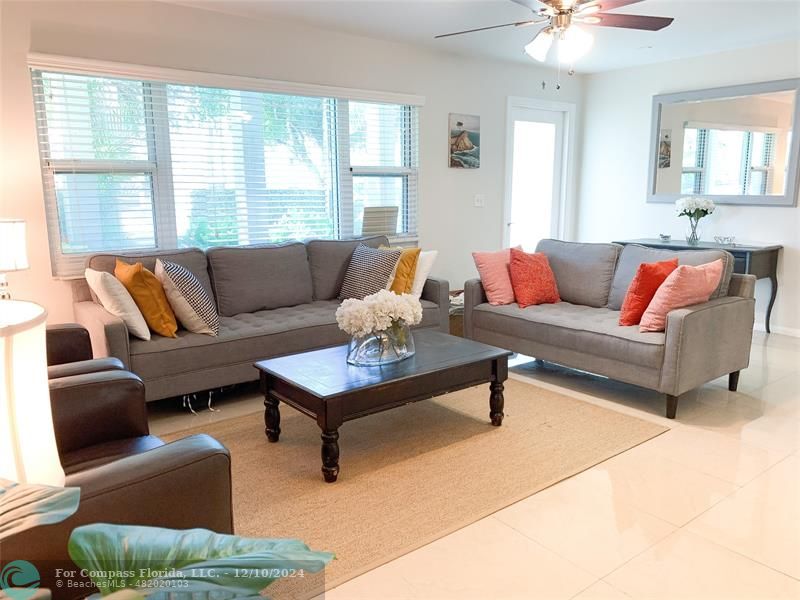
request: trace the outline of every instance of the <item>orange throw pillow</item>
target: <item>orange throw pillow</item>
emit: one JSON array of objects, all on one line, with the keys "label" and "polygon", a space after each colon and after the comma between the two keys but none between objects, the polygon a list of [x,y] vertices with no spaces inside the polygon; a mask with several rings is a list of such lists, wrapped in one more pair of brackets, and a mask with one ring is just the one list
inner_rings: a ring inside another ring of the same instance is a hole
[{"label": "orange throw pillow", "polygon": [[698,266],[681,265],[671,273],[657,291],[642,317],[640,325],[640,332],[657,332],[665,330],[668,314],[673,310],[706,302],[717,288],[721,279],[724,269],[723,259],[718,259],[712,262]]},{"label": "orange throw pillow", "polygon": [[530,254],[516,248],[511,248],[510,275],[515,297],[517,302],[521,308],[533,305],[561,302],[555,278],[546,255],[542,253],[536,253]]},{"label": "orange throw pillow", "polygon": [[117,278],[129,292],[151,330],[160,335],[167,337],[176,337],[177,325],[176,317],[167,299],[162,285],[153,273],[145,268],[141,262],[132,265],[117,259],[114,274]]},{"label": "orange throw pillow", "polygon": [[640,324],[642,316],[652,300],[658,289],[667,278],[678,266],[678,258],[652,263],[641,263],[626,293],[621,309],[619,325],[624,326],[631,326]]}]

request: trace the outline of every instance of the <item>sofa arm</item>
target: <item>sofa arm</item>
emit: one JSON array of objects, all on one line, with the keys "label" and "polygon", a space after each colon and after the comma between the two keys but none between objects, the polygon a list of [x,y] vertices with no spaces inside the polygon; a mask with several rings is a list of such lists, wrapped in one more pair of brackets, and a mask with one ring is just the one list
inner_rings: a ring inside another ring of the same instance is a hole
[{"label": "sofa arm", "polygon": [[746,274],[748,275],[734,273],[731,278],[728,290],[728,296],[730,297],[755,298],[755,288],[757,279],[754,275]]},{"label": "sofa arm", "polygon": [[[5,562],[16,559],[31,561],[40,571],[41,587],[56,589],[56,569],[77,569],[67,555],[67,542],[74,527],[98,522],[131,525],[140,525],[178,529],[204,528],[227,534],[233,533],[231,489],[230,454],[220,443],[206,435],[194,435],[140,454],[131,456],[68,476],[66,485],[81,487],[80,505],[76,513],[61,523],[32,528],[0,541],[0,554]],[[88,588],[60,589],[57,598],[85,598],[93,588],[86,579]]]},{"label": "sofa arm", "polygon": [[450,305],[449,286],[449,281],[438,278],[429,277],[426,281],[422,292],[421,299],[430,301],[436,303],[439,307],[440,322],[439,325],[440,330],[446,333],[449,333],[449,309]]},{"label": "sofa arm", "polygon": [[473,330],[472,313],[475,306],[487,302],[485,292],[480,279],[476,278],[465,282],[464,297],[464,334],[466,338],[473,338]]},{"label": "sofa arm", "polygon": [[667,316],[664,364],[661,377],[660,392],[676,396],[722,376],[748,367],[752,339],[755,301],[751,298],[729,297],[715,299],[705,303],[671,311]]},{"label": "sofa arm", "polygon": [[46,332],[47,364],[51,366],[73,362],[89,360],[93,358],[92,347],[88,331],[81,324],[72,323],[47,325]]},{"label": "sofa arm", "polygon": [[91,341],[94,357],[115,357],[121,360],[126,368],[130,368],[129,333],[123,320],[106,311],[100,304],[90,301],[74,303],[74,311],[76,320],[88,330]]},{"label": "sofa arm", "polygon": [[48,379],[54,379],[92,373],[116,370],[124,370],[124,366],[119,359],[111,357],[101,358],[53,365],[48,367]]},{"label": "sofa arm", "polygon": [[53,422],[58,449],[61,455],[83,448],[109,441],[148,435],[149,431],[146,408],[144,384],[138,376],[127,371],[113,370],[54,379],[49,382]]}]

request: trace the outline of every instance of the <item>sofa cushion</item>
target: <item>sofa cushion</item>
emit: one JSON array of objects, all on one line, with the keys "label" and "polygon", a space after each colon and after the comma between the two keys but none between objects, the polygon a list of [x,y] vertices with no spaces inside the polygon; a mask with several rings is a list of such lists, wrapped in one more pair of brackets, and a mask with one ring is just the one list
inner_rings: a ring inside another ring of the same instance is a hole
[{"label": "sofa cushion", "polygon": [[712,295],[711,299],[727,295],[728,289],[734,266],[734,258],[730,253],[720,250],[692,250],[678,251],[650,248],[634,244],[628,244],[622,249],[612,283],[608,301],[608,307],[613,310],[620,310],[629,286],[640,264],[658,262],[677,257],[680,265],[696,266],[712,262],[721,258],[725,267],[719,285]]},{"label": "sofa cushion", "polygon": [[[308,304],[240,314],[221,318],[219,335],[215,337],[179,330],[176,339],[159,338],[147,343],[131,339],[131,369],[145,381],[213,368],[252,362],[269,357],[308,350],[347,342],[349,338],[336,324],[335,312],[340,303],[336,301],[315,301]],[[423,317],[420,327],[437,327],[439,323],[439,308],[434,302],[422,300]],[[253,379],[258,379],[258,372],[253,368]]]},{"label": "sofa cushion", "polygon": [[374,248],[390,244],[385,236],[375,236],[361,239],[343,240],[311,240],[306,243],[313,288],[313,299],[318,300],[332,300],[338,297],[353,252],[358,245],[362,244]]},{"label": "sofa cushion", "polygon": [[593,307],[603,307],[607,305],[610,290],[621,246],[616,244],[568,242],[550,239],[546,239],[539,242],[535,251],[545,253],[555,276],[560,297],[565,302]]},{"label": "sofa cushion", "polygon": [[473,324],[475,328],[488,330],[504,335],[532,340],[545,344],[597,356],[612,357],[619,361],[646,367],[657,368],[662,367],[665,339],[665,333],[640,333],[638,326],[626,327],[618,326],[619,312],[603,307],[592,307],[562,302],[554,304],[542,304],[521,309],[517,304],[501,306],[492,306],[487,303],[478,305],[473,312]]},{"label": "sofa cushion", "polygon": [[312,284],[305,245],[300,242],[280,245],[210,248],[207,253],[212,282],[220,315],[228,317],[243,313],[251,313],[261,310],[305,304],[312,301]]},{"label": "sofa cushion", "polygon": [[113,254],[95,254],[87,260],[87,267],[100,271],[105,271],[113,275],[117,257],[127,262],[141,262],[146,269],[154,273],[156,260],[160,258],[183,266],[195,275],[209,295],[213,295],[212,286],[209,276],[206,255],[202,250],[195,248],[186,248],[188,249],[144,252],[137,252]]}]

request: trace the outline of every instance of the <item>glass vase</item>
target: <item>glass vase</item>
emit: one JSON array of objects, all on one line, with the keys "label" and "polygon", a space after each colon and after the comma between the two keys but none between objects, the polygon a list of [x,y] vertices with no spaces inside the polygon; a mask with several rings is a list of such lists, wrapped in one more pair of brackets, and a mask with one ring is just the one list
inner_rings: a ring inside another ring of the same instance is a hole
[{"label": "glass vase", "polygon": [[689,245],[698,245],[700,241],[702,235],[702,231],[698,228],[699,223],[699,219],[689,218],[690,224],[686,230],[685,235],[686,240]]},{"label": "glass vase", "polygon": [[354,337],[350,341],[347,358],[349,364],[357,366],[380,366],[401,361],[414,355],[415,349],[411,328],[402,320],[394,322],[389,328],[360,338]]}]

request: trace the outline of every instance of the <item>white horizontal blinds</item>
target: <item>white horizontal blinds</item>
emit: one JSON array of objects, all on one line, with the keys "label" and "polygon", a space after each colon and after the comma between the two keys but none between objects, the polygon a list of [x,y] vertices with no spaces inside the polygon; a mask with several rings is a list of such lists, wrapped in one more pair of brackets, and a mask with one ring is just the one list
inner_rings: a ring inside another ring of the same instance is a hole
[{"label": "white horizontal blinds", "polygon": [[417,108],[404,105],[358,102],[349,102],[349,156],[352,174],[353,204],[353,226],[355,235],[383,233],[395,238],[410,238],[416,236],[417,199],[418,195]]},{"label": "white horizontal blinds", "polygon": [[54,273],[66,277],[81,274],[87,254],[108,251],[265,243],[314,237],[334,238],[362,234],[364,208],[389,208],[389,220],[371,225],[398,239],[416,236],[417,186],[417,108],[409,105],[357,102],[333,98],[315,97],[33,70],[32,75]]},{"label": "white horizontal blinds", "polygon": [[783,190],[773,190],[776,137],[774,133],[754,131],[749,134],[748,150],[750,166],[746,185],[748,194],[759,195],[764,195],[772,193],[782,193]]},{"label": "white horizontal blinds", "polygon": [[334,217],[337,195],[333,157],[334,151],[333,100],[200,87],[167,85],[169,141],[178,245],[201,247],[276,242],[299,238],[336,236]]},{"label": "white horizontal blinds", "polygon": [[82,266],[85,252],[156,247],[156,226],[153,218],[155,162],[151,152],[153,133],[146,120],[146,85],[141,82],[53,73],[34,73],[33,85],[49,226],[56,271]]},{"label": "white horizontal blinds", "polygon": [[686,194],[703,194],[706,153],[707,130],[694,127],[686,127],[684,131],[682,166],[681,193]]}]

